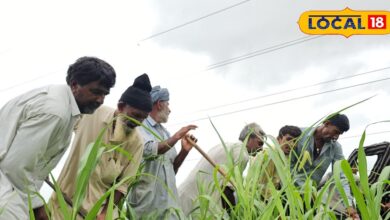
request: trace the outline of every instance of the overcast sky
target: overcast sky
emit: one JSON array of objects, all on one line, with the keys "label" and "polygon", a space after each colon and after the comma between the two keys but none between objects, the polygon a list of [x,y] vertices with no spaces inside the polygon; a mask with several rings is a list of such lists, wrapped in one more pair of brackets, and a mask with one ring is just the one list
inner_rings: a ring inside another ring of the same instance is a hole
[{"label": "overcast sky", "polygon": [[[389,0],[372,1],[344,1],[340,0],[322,1],[302,0],[288,3],[280,0],[266,1],[257,0],[243,1],[211,0],[131,1],[20,1],[0,1],[0,68],[3,77],[0,83],[0,106],[17,95],[40,86],[65,83],[67,66],[83,55],[96,56],[112,64],[117,72],[117,85],[106,98],[105,104],[115,107],[120,95],[133,81],[135,77],[145,72],[149,74],[152,84],[168,88],[171,93],[170,104],[172,111],[167,127],[173,133],[190,122],[200,127],[193,133],[199,138],[199,145],[206,150],[219,143],[218,137],[206,117],[210,117],[226,142],[236,142],[241,129],[249,122],[258,122],[268,134],[277,135],[279,128],[287,124],[307,126],[326,115],[371,96],[376,97],[345,112],[350,118],[351,129],[340,138],[346,158],[358,144],[360,135],[368,124],[378,121],[389,120],[390,78],[390,35],[372,36],[354,36],[347,38],[340,36],[310,36],[302,33],[297,24],[300,14],[308,10],[341,10],[348,7],[354,10],[390,10]],[[390,140],[390,124],[383,123],[369,127],[366,145]],[[177,175],[178,183],[182,181],[201,156],[193,150]],[[301,89],[263,98],[259,97],[297,88]],[[344,77],[346,79],[325,83],[320,83]]]}]

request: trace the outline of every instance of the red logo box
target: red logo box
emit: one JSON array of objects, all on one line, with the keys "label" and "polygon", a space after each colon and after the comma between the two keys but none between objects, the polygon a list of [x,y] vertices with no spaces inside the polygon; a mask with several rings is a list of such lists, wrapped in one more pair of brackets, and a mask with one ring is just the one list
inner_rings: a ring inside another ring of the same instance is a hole
[{"label": "red logo box", "polygon": [[368,29],[386,29],[387,26],[386,15],[368,15]]}]

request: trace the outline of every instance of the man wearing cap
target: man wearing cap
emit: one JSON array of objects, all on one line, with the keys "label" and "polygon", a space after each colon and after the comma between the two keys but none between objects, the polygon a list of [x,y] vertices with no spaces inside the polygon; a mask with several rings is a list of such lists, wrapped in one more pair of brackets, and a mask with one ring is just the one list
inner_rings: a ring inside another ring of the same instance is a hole
[{"label": "man wearing cap", "polygon": [[[144,146],[143,159],[145,163],[144,172],[140,179],[138,184],[130,190],[127,201],[130,208],[135,210],[137,219],[178,219],[177,213],[180,213],[175,176],[179,168],[193,146],[187,141],[185,137],[189,131],[197,127],[194,125],[189,125],[182,128],[172,136],[162,124],[167,122],[170,113],[169,102],[169,93],[167,89],[159,86],[154,86],[151,92],[153,107],[151,112],[143,124],[152,131],[159,137],[155,136],[143,127],[140,129],[144,140]],[[181,139],[181,149],[179,153],[175,150],[174,145]],[[196,139],[191,135],[189,137],[196,141]]]},{"label": "man wearing cap", "polygon": [[[79,122],[75,131],[75,136],[70,154],[58,179],[58,183],[63,193],[67,196],[72,199],[74,195],[77,185],[76,179],[78,170],[82,157],[88,156],[88,145],[95,141],[102,129],[107,128],[103,136],[103,142],[110,145],[118,146],[128,154],[125,154],[116,150],[106,149],[92,174],[87,185],[85,198],[81,206],[83,210],[89,211],[107,190],[124,178],[135,175],[139,166],[142,157],[143,147],[142,138],[136,128],[137,124],[125,118],[125,115],[141,122],[145,119],[152,108],[151,96],[150,95],[151,87],[148,75],[144,74],[134,79],[134,84],[127,89],[122,95],[119,101],[116,109],[105,106],[100,107],[93,115],[84,116]],[[53,219],[64,219],[59,206],[57,196],[53,193],[50,203]],[[125,183],[116,188],[114,200],[115,204],[118,204],[119,200],[127,194],[128,182]],[[107,209],[108,202],[106,202],[97,218],[98,219],[104,219]]]},{"label": "man wearing cap", "polygon": [[[311,128],[310,130],[306,130],[306,128],[302,128],[303,134],[291,157],[291,169],[296,185],[303,186],[307,178],[311,175],[311,179],[316,183],[317,187],[331,163],[332,167],[336,161],[345,159],[343,153],[341,145],[337,140],[341,134],[349,130],[349,121],[346,115],[336,113],[323,122],[320,126]],[[351,205],[353,200],[349,186],[343,174],[341,176],[343,187],[347,195],[350,205]],[[359,218],[355,209],[352,206],[347,209],[350,216],[355,219]],[[301,155],[307,153],[310,155],[311,161],[303,161]],[[297,159],[301,157],[300,161]]]},{"label": "man wearing cap", "polygon": [[36,219],[47,219],[43,201],[34,193],[39,192],[44,180],[59,161],[68,147],[71,140],[73,128],[81,114],[92,114],[104,101],[106,95],[115,84],[116,74],[112,66],[106,62],[96,57],[81,57],[68,68],[66,79],[67,85],[49,85],[29,91],[12,99],[0,109],[0,219],[14,220],[29,219],[28,194],[31,198],[31,205]]},{"label": "man wearing cap", "polygon": [[[243,172],[249,160],[249,155],[254,155],[262,149],[265,137],[265,133],[257,123],[250,123],[243,128],[239,136],[239,143],[225,143],[226,151],[222,144],[216,145],[207,153],[213,161],[226,171],[234,167],[239,167],[241,172]],[[210,207],[215,213],[224,208],[229,211],[229,207],[216,188],[215,188],[213,176],[214,168],[205,158],[202,158],[183,183],[179,186],[179,194],[180,202],[184,213],[187,217],[191,212],[193,210],[199,206],[199,202],[198,198],[200,193],[198,188],[204,188],[205,191],[200,194],[211,195],[215,203],[210,203]],[[225,196],[228,198],[230,203],[234,205],[235,203],[234,194],[234,188],[228,184],[224,191]],[[197,216],[197,212],[190,214],[195,220],[201,216]],[[218,174],[221,185],[224,179]],[[248,139],[245,147],[243,143],[247,137]],[[213,204],[217,204],[218,207],[213,207]],[[232,159],[233,164],[229,163]]]}]

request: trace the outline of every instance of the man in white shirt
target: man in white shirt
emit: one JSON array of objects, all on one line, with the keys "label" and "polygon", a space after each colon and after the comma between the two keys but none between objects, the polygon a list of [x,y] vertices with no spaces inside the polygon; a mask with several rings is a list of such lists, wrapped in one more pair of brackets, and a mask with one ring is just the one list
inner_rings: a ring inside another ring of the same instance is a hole
[{"label": "man in white shirt", "polygon": [[66,79],[68,85],[52,85],[32,90],[13,99],[3,106],[0,112],[0,165],[0,219],[29,219],[28,196],[31,195],[32,205],[36,219],[48,219],[43,207],[43,202],[35,194],[41,187],[45,178],[57,164],[69,145],[74,125],[80,114],[91,114],[102,104],[111,87],[115,84],[116,75],[115,71],[106,61],[93,57],[82,57],[69,67]]},{"label": "man in white shirt", "polygon": [[[219,213],[225,209],[226,209],[229,214],[230,207],[221,194],[215,187],[213,173],[215,168],[204,158],[202,158],[189,174],[185,181],[180,186],[178,190],[179,192],[180,203],[184,213],[187,216],[191,215],[196,220],[199,216],[199,212],[194,210],[199,207],[199,196],[207,194],[211,199],[209,209],[215,213]],[[259,124],[253,122],[245,126],[240,133],[239,138],[239,142],[235,143],[224,143],[225,147],[221,144],[219,144],[210,149],[207,154],[213,161],[226,171],[228,169],[232,167],[239,167],[241,172],[243,172],[249,160],[249,155],[253,155],[262,150],[265,138],[265,133]],[[235,205],[234,190],[233,185],[228,184],[224,189],[223,193],[232,205]],[[225,178],[218,174],[218,178],[222,186]],[[204,193],[198,190],[204,188]]]}]

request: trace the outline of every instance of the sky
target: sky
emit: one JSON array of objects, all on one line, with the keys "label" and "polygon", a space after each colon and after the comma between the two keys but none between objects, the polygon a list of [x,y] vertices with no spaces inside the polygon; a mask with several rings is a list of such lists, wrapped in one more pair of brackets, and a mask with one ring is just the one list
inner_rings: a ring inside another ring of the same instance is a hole
[{"label": "sky", "polygon": [[[318,1],[304,0],[287,2],[279,0],[268,1],[254,0],[239,1],[217,0],[126,1],[86,0],[52,1],[46,0],[26,1],[28,0],[0,1],[0,68],[3,77],[0,83],[0,106],[4,105],[8,100],[31,89],[50,84],[64,84],[67,67],[81,56],[96,56],[109,62],[117,71],[117,83],[105,100],[105,104],[114,107],[122,92],[131,85],[135,77],[143,73],[148,73],[152,84],[168,88],[171,94],[170,105],[172,112],[166,126],[172,134],[188,124],[195,124],[199,128],[192,132],[199,140],[197,144],[206,151],[221,142],[211,123],[213,123],[225,142],[236,142],[240,131],[247,123],[258,122],[267,134],[276,136],[279,129],[287,124],[303,127],[309,126],[326,115],[370,97],[373,98],[343,112],[350,118],[351,129],[339,138],[346,157],[358,146],[360,136],[368,125],[380,121],[389,120],[390,80],[390,35],[334,36],[315,36],[302,33],[297,24],[300,15],[307,10],[341,10],[347,7],[354,10],[390,10],[390,3],[386,0],[356,1],[338,0]],[[367,127],[366,145],[390,140],[390,123],[380,123]],[[178,186],[202,156],[193,149],[177,174]],[[64,162],[63,159],[53,173],[57,176]],[[50,192],[45,186],[41,191],[46,199]],[[175,148],[180,151],[180,143]]]}]

